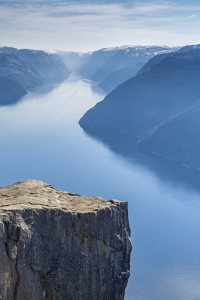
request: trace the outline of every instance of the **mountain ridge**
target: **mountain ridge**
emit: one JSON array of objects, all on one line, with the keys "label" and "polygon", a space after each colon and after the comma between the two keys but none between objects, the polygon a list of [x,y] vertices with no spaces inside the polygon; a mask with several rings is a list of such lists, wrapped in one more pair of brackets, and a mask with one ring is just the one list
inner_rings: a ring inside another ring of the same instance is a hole
[{"label": "mountain ridge", "polygon": [[[197,104],[200,98],[200,49],[176,52],[172,55],[166,57],[157,64],[153,64],[150,69],[128,80],[120,85],[104,98],[104,100],[98,103],[92,108],[86,112],[84,116],[80,119],[79,123],[82,128],[89,132],[100,132],[104,130],[108,130],[129,136],[137,142],[143,134],[147,138],[138,144],[139,147],[158,153],[153,146],[155,143],[160,149],[160,155],[167,156],[163,154],[170,149],[170,139],[169,136],[164,150],[159,143],[164,135],[160,133],[168,127],[173,133],[172,126],[178,120],[184,124],[184,118],[188,120],[195,108],[187,112],[187,109]],[[190,165],[194,166],[197,161],[197,152],[199,147],[197,142],[196,147],[193,152],[193,163],[191,157]],[[178,139],[180,144],[173,142],[176,147],[176,154],[183,143],[183,140]],[[182,163],[185,164],[188,153],[182,154]],[[174,132],[184,134],[176,123],[176,131]],[[189,143],[191,132],[187,136],[187,143]],[[195,118],[194,124],[197,123],[197,116]],[[149,132],[153,133],[149,136]],[[153,130],[158,127],[158,130]],[[173,158],[173,155],[168,156]]]}]

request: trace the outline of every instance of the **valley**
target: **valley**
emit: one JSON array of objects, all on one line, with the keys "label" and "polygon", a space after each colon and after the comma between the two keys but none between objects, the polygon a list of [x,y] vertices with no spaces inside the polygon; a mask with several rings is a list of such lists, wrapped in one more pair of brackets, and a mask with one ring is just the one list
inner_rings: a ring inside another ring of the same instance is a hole
[{"label": "valley", "polygon": [[71,74],[64,82],[53,81],[45,83],[32,90],[14,105],[0,107],[0,119],[1,127],[0,136],[2,144],[0,149],[1,181],[1,186],[5,186],[28,178],[40,180],[51,184],[59,189],[88,196],[96,195],[105,199],[113,198],[128,202],[129,218],[133,248],[131,260],[130,278],[126,289],[125,300],[139,299],[156,300],[166,300],[175,298],[179,300],[195,300],[200,293],[199,278],[200,257],[199,248],[200,208],[199,204],[200,192],[200,176],[198,171],[182,167],[178,164],[138,149],[133,141],[120,134],[114,134],[107,131],[101,134],[88,135],[79,125],[78,121],[86,111],[102,100],[105,96],[101,89],[94,89],[94,84],[79,77],[75,74]]},{"label": "valley", "polygon": [[[88,76],[83,76],[84,67],[92,59],[92,53],[52,53],[51,63],[44,64],[41,71],[37,62],[50,54],[37,53],[36,57],[32,54],[23,57],[8,49],[0,54],[2,68],[0,81],[2,93],[7,93],[2,99],[0,110],[1,137],[0,161],[2,174],[1,187],[29,178],[48,182],[60,189],[88,196],[95,195],[108,199],[113,198],[128,202],[132,247],[130,277],[125,295],[125,300],[139,299],[156,300],[174,299],[179,300],[196,300],[196,296],[200,295],[199,278],[200,258],[199,254],[200,186],[199,160],[198,152],[199,146],[198,136],[199,120],[199,49],[191,46],[188,52],[177,49],[159,49],[162,53],[155,56],[156,51],[147,62],[140,63],[143,54],[138,58],[137,54],[133,65],[129,67],[123,62],[116,71],[111,68],[111,62],[115,60],[116,48],[106,52],[106,60],[111,60],[107,69],[104,54],[100,61],[96,52],[97,61],[92,63],[92,70],[88,70]],[[128,78],[134,70],[135,77]],[[112,84],[114,89],[110,92]],[[108,88],[105,93],[106,83]]]}]

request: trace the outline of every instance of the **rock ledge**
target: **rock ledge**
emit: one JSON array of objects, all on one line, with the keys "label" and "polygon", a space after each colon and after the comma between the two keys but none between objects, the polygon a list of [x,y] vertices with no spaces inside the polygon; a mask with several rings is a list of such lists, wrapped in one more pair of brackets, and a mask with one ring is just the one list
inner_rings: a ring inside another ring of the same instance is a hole
[{"label": "rock ledge", "polygon": [[109,300],[120,300],[124,299],[125,290],[129,276],[131,245],[127,203],[115,200],[106,201],[98,197],[88,197],[62,191],[40,181],[32,180],[26,180],[0,189],[0,299],[5,300],[38,300],[42,299],[59,300],[84,300],[88,299]]}]

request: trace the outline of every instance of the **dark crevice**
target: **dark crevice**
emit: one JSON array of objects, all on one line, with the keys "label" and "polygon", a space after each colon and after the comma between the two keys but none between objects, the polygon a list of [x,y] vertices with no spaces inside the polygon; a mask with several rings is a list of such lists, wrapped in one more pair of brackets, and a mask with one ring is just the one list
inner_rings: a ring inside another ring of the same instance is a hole
[{"label": "dark crevice", "polygon": [[[17,272],[17,278],[15,287],[14,296],[14,300],[17,300],[17,295],[19,287],[20,281],[20,277],[21,277],[19,272],[18,265],[18,249],[17,247],[17,252],[16,261],[15,268]],[[17,228],[18,234],[18,240],[16,242],[16,248],[18,243],[19,242],[20,236],[20,229],[19,227]]]},{"label": "dark crevice", "polygon": [[41,281],[42,284],[46,294],[48,300],[54,300],[54,296],[50,288],[49,287],[48,283],[43,279],[45,278],[42,278]]},{"label": "dark crevice", "polygon": [[[20,230],[19,226],[17,229],[18,235],[18,240],[14,240],[9,237],[9,223],[5,222],[4,223],[4,227],[6,235],[6,239],[5,246],[6,251],[9,261],[10,268],[11,272],[11,277],[13,277],[13,273],[11,265],[11,259],[12,259],[10,254],[9,243],[9,239],[16,241],[16,248],[19,241],[20,234]],[[17,300],[17,294],[19,286],[20,280],[20,274],[18,268],[18,264],[17,266],[18,260],[16,255],[16,259],[15,268],[17,273],[17,277],[15,287],[14,296],[14,300]],[[17,250],[17,255],[18,253],[18,248]]]},{"label": "dark crevice", "polygon": [[15,287],[14,296],[14,300],[17,300],[17,295],[19,287],[20,281],[20,275],[19,271],[17,267],[17,260],[16,258],[16,263],[15,267],[17,272],[17,278]]},{"label": "dark crevice", "polygon": [[42,271],[35,270],[31,265],[31,270],[35,272],[39,273],[40,277],[40,280],[44,289],[45,293],[45,297],[46,296],[48,300],[54,300],[54,296],[50,288],[48,283],[45,279],[45,276],[51,273],[52,271],[53,270],[48,271],[45,275],[42,273]]},{"label": "dark crevice", "polygon": [[[7,257],[8,255],[9,263],[10,263],[10,258],[11,260],[10,256],[9,243],[9,241],[8,243],[9,239],[8,232],[9,232],[9,228],[8,228],[9,226],[7,222],[4,222],[4,233],[6,236],[5,246]],[[11,265],[10,264],[10,269],[11,269]]]},{"label": "dark crevice", "polygon": [[13,272],[11,264],[11,258],[9,246],[9,223],[5,222],[4,223],[4,228],[6,235],[6,239],[7,241],[5,243],[5,247],[9,262],[10,271],[11,273],[11,277],[13,277]]},{"label": "dark crevice", "polygon": [[6,252],[9,260],[10,262],[10,257],[9,244],[8,242],[5,242],[5,246]]}]

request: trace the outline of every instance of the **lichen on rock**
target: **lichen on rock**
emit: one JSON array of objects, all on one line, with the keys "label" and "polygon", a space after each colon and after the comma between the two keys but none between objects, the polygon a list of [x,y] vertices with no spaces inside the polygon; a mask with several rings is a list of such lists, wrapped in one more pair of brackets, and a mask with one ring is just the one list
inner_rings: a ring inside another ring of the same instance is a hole
[{"label": "lichen on rock", "polygon": [[124,300],[125,289],[129,278],[131,245],[127,203],[115,200],[107,201],[98,197],[88,197],[61,191],[40,181],[32,180],[26,180],[9,186],[0,188],[0,300],[41,300],[45,299],[54,300],[87,300],[91,299],[106,300]]}]

